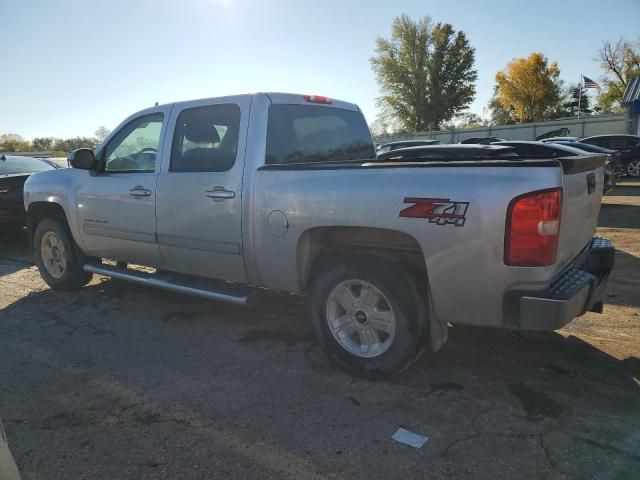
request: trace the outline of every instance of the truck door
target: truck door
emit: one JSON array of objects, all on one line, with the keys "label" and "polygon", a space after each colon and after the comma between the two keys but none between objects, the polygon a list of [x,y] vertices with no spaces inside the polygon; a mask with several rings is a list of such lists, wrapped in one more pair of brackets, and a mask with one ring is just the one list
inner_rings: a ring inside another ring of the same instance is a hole
[{"label": "truck door", "polygon": [[156,238],[156,182],[160,168],[160,157],[166,122],[171,106],[160,107],[151,113],[143,114],[125,123],[97,153],[98,157],[104,161],[104,171],[97,175],[87,175],[86,179],[78,183],[79,188],[76,195],[78,220],[85,252],[92,255],[156,267],[163,266]]},{"label": "truck door", "polygon": [[171,142],[166,144],[167,155],[158,182],[157,212],[159,246],[168,270],[183,273],[243,283],[248,280],[244,264],[241,225],[242,186],[245,144],[246,146],[250,97],[228,97],[224,99],[193,101],[175,108],[171,115],[169,126],[172,130]]}]

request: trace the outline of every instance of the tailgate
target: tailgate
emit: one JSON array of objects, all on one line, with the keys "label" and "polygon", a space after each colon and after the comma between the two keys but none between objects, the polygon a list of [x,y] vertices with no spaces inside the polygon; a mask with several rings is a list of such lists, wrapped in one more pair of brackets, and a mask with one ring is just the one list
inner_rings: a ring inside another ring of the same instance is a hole
[{"label": "tailgate", "polygon": [[557,261],[561,267],[574,258],[591,240],[595,232],[603,193],[604,177],[604,166],[607,156],[597,155],[590,156],[579,156],[557,159],[561,162],[563,169],[563,198]]}]

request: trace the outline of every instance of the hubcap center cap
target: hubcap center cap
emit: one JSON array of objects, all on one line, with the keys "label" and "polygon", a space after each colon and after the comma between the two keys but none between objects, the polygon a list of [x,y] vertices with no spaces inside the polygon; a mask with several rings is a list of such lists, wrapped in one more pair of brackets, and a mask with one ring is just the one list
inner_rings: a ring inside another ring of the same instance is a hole
[{"label": "hubcap center cap", "polygon": [[355,312],[354,316],[354,320],[360,325],[366,325],[368,322],[368,317],[367,313],[361,310],[359,310]]}]

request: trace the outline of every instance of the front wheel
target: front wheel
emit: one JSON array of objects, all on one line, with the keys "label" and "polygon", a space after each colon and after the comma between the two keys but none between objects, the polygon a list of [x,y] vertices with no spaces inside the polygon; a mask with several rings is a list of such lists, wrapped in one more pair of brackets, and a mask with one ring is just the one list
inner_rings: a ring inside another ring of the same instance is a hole
[{"label": "front wheel", "polygon": [[78,289],[91,281],[92,274],[84,271],[76,246],[67,227],[57,220],[48,217],[37,224],[34,235],[34,246],[35,260],[44,281],[53,289],[66,291]]},{"label": "front wheel", "polygon": [[636,177],[640,177],[640,159],[634,159],[627,163],[626,167],[627,173],[629,176]]},{"label": "front wheel", "polygon": [[321,270],[312,281],[310,297],[311,316],[316,337],[333,361],[350,372],[371,378],[395,375],[405,370],[415,361],[425,346],[428,322],[425,305],[413,279],[393,263],[373,256],[350,258],[344,263],[329,265]]}]

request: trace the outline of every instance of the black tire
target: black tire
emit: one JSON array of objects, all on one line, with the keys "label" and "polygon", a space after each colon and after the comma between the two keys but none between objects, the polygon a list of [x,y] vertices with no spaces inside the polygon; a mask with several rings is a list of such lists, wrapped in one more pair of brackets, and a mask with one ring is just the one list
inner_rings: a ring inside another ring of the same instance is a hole
[{"label": "black tire", "polygon": [[[374,255],[356,255],[336,259],[334,255],[319,260],[320,268],[316,268],[310,282],[309,303],[311,320],[316,338],[332,360],[342,368],[354,374],[368,378],[379,378],[397,375],[413,364],[424,350],[428,340],[429,322],[426,302],[427,292],[417,280],[394,263]],[[383,294],[395,314],[395,333],[388,349],[377,356],[366,358],[353,354],[340,344],[330,329],[327,314],[327,303],[330,293],[335,287],[348,280],[362,280],[374,286]]]},{"label": "black tire", "polygon": [[[63,291],[77,290],[91,281],[92,277],[91,273],[86,272],[82,269],[85,257],[76,245],[67,226],[63,221],[53,218],[47,218],[40,221],[35,228],[34,237],[34,257],[41,276],[46,283],[53,289]],[[59,277],[53,276],[45,265],[42,254],[42,245],[43,237],[49,232],[53,232],[58,239],[62,242],[66,253],[62,262],[65,264],[63,273]]]}]

